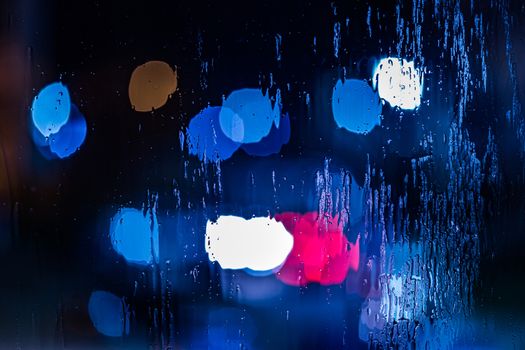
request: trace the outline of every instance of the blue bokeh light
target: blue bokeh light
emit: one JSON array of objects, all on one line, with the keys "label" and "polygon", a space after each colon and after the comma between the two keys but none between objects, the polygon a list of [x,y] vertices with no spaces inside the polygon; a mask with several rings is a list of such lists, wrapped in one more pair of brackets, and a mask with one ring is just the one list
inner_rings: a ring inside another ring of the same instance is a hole
[{"label": "blue bokeh light", "polygon": [[150,209],[144,213],[140,210],[129,208],[121,208],[112,219],[110,225],[110,236],[112,245],[115,251],[124,257],[130,263],[141,265],[145,265],[158,261],[159,243],[159,229],[156,215]]},{"label": "blue bokeh light", "polygon": [[255,143],[247,143],[242,145],[242,149],[248,154],[254,156],[267,156],[273,154],[279,153],[283,145],[288,143],[290,138],[290,118],[286,113],[283,117],[278,128],[276,125],[272,125],[271,129],[268,135],[262,138],[259,142]]},{"label": "blue bokeh light", "polygon": [[262,91],[258,89],[241,89],[232,92],[224,101],[219,118],[221,129],[227,137],[236,142],[249,143],[259,142],[263,137],[269,134],[272,124],[279,125],[280,113],[280,107],[278,101],[273,108],[270,99],[269,94],[263,95]]},{"label": "blue bokeh light", "polygon": [[32,123],[30,130],[31,134],[31,137],[36,146],[40,148],[42,147],[49,148],[49,138],[44,136]]},{"label": "blue bokeh light", "polygon": [[247,268],[243,269],[244,272],[249,275],[255,277],[264,277],[272,275],[277,272],[280,268],[280,267],[277,268],[268,270],[260,271],[254,270]]},{"label": "blue bokeh light", "polygon": [[60,82],[56,82],[44,87],[33,100],[32,105],[32,118],[34,126],[38,129],[43,136],[48,137],[52,134],[57,133],[63,125],[67,123],[70,113],[71,105],[69,92],[66,86]]},{"label": "blue bokeh light", "polygon": [[86,137],[87,131],[87,124],[85,119],[75,104],[71,103],[70,108],[70,114],[66,123],[55,133],[51,134],[47,137],[42,134],[36,125],[32,124],[30,130],[33,141],[37,147],[38,150],[44,158],[51,160],[59,158],[61,159],[69,157],[77,151],[83,143]]},{"label": "blue bokeh light", "polygon": [[224,134],[220,126],[219,117],[221,111],[221,107],[207,107],[194,117],[190,122],[187,132],[187,141],[190,154],[197,155],[201,161],[208,161],[225,160],[231,157],[234,152],[239,148],[240,144],[233,141]]},{"label": "blue bokeh light", "polygon": [[87,131],[87,126],[85,118],[74,104],[72,104],[70,116],[68,122],[60,129],[58,133],[50,135],[49,140],[49,144],[50,150],[60,158],[66,158],[76,152],[83,143],[85,139]]},{"label": "blue bokeh light", "polygon": [[90,297],[88,305],[88,311],[92,324],[98,332],[106,336],[113,337],[118,337],[129,333],[129,319],[125,304],[122,299],[106,291],[93,291]]},{"label": "blue bokeh light", "polygon": [[352,132],[363,134],[370,132],[374,127],[380,123],[380,118],[382,107],[378,94],[363,80],[349,79],[343,82],[338,80],[333,90],[332,97],[332,107],[333,115],[338,127],[344,128]]}]

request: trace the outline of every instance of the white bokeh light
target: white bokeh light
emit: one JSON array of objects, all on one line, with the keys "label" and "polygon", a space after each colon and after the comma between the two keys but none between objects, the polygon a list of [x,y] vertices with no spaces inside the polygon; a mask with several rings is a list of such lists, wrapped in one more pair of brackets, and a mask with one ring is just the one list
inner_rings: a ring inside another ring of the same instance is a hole
[{"label": "white bokeh light", "polygon": [[247,268],[256,271],[267,271],[278,267],[285,261],[293,246],[293,237],[285,228],[283,224],[267,217],[258,217],[247,220],[241,217],[233,216],[220,216],[216,222],[208,221],[206,227],[206,251],[211,262],[218,261],[222,269],[243,269]]},{"label": "white bokeh light", "polygon": [[404,59],[388,57],[381,60],[376,67],[373,76],[373,85],[377,90],[380,97],[386,101],[393,107],[398,107],[402,109],[415,109],[421,104],[422,84],[422,75],[419,69],[415,68],[414,62],[409,62]]}]

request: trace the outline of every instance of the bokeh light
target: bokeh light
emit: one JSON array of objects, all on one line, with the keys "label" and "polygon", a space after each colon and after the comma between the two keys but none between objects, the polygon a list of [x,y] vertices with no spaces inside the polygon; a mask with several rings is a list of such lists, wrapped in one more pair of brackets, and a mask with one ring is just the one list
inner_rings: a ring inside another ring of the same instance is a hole
[{"label": "bokeh light", "polygon": [[380,97],[389,103],[393,107],[398,107],[401,109],[415,109],[421,104],[422,84],[422,77],[419,69],[416,69],[414,62],[409,62],[404,59],[389,57],[380,60],[374,72],[373,80],[374,86],[377,90]]},{"label": "bokeh light", "polygon": [[293,238],[281,223],[266,217],[257,217],[247,220],[241,217],[233,216],[220,216],[216,222],[208,221],[206,228],[206,250],[210,261],[217,261],[223,269],[243,269],[248,268],[255,271],[267,271],[280,266],[291,251],[293,244]]},{"label": "bokeh light", "polygon": [[144,213],[143,211],[132,208],[121,208],[111,220],[110,227],[110,236],[112,245],[115,251],[124,257],[130,263],[141,265],[146,265],[158,261],[159,245],[159,229],[156,215],[153,210],[148,210]]},{"label": "bokeh light", "polygon": [[362,304],[360,316],[358,329],[359,333],[359,337],[362,341],[367,342],[370,337],[370,333],[373,332],[379,333],[383,328],[386,321],[381,309],[381,303],[379,300],[372,298],[367,298]]},{"label": "bokeh light", "polygon": [[288,212],[274,215],[276,220],[283,223],[287,230],[292,233],[294,240],[293,248],[282,267],[276,275],[284,283],[295,286],[304,286],[310,283],[319,283],[323,285],[339,284],[344,281],[350,269],[358,271],[360,255],[359,246],[359,236],[355,243],[350,243],[344,234],[337,217],[329,218],[319,218],[317,212],[311,212],[303,214]]},{"label": "bokeh light", "polygon": [[53,133],[48,136],[44,136],[34,123],[30,126],[31,137],[41,155],[48,160],[58,159],[63,159],[71,156],[80,148],[86,138],[87,130],[87,124],[85,118],[74,103],[70,103],[70,113],[65,124],[61,126],[57,132]]},{"label": "bokeh light", "polygon": [[71,111],[68,122],[55,134],[49,135],[49,147],[51,151],[60,158],[65,158],[70,156],[78,150],[83,143],[85,139],[87,131],[87,126],[85,118],[73,103],[71,106]]},{"label": "bokeh light", "polygon": [[279,153],[283,145],[288,143],[290,136],[291,131],[290,128],[290,118],[286,113],[281,119],[279,126],[273,124],[270,131],[268,135],[262,138],[259,142],[253,143],[245,143],[240,147],[248,154],[254,156],[267,156]]},{"label": "bokeh light", "polygon": [[233,141],[224,134],[220,126],[219,117],[221,107],[207,107],[194,117],[190,122],[187,132],[187,142],[190,154],[197,155],[201,161],[208,161],[225,160],[231,157],[234,152],[239,148],[240,144]]},{"label": "bokeh light", "polygon": [[220,125],[225,135],[235,142],[250,143],[257,142],[269,134],[272,124],[279,126],[280,112],[279,99],[275,103],[273,109],[269,94],[264,95],[260,89],[240,89],[232,92],[223,102],[223,108],[220,112]]},{"label": "bokeh light", "polygon": [[165,105],[170,95],[175,92],[177,85],[177,72],[172,69],[166,62],[158,61],[149,61],[135,68],[132,73],[129,84],[128,91],[130,102],[135,111],[144,112],[150,112]]},{"label": "bokeh light", "polygon": [[32,116],[33,124],[44,137],[47,137],[58,132],[62,126],[66,124],[69,118],[71,105],[69,92],[66,86],[59,82],[55,82],[43,88],[33,100],[31,112]]},{"label": "bokeh light", "polygon": [[126,305],[122,299],[109,292],[103,291],[95,291],[91,293],[88,305],[88,311],[92,324],[98,332],[106,336],[113,337],[118,337],[129,333],[129,317]]},{"label": "bokeh light", "polygon": [[332,109],[333,115],[338,127],[344,128],[352,132],[359,133],[368,133],[377,125],[379,125],[382,106],[379,97],[364,80],[348,79],[343,81],[338,80],[332,92]]}]

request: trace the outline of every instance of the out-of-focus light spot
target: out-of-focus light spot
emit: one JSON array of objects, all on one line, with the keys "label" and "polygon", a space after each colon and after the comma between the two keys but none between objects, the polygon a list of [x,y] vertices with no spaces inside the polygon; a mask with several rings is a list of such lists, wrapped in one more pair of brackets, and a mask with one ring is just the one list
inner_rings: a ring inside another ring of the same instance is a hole
[{"label": "out-of-focus light spot", "polygon": [[150,112],[161,107],[167,102],[168,98],[177,89],[177,73],[166,62],[158,61],[149,61],[134,70],[131,76],[128,90],[130,102],[134,110],[141,112]]},{"label": "out-of-focus light spot", "polygon": [[393,107],[398,107],[402,109],[415,109],[421,104],[422,84],[422,77],[420,74],[420,70],[415,68],[414,62],[409,62],[404,59],[388,57],[381,60],[375,69],[373,79],[374,88],[377,88],[380,97],[389,103]]},{"label": "out-of-focus light spot", "polygon": [[240,144],[233,141],[224,134],[220,126],[219,116],[222,107],[207,107],[192,119],[187,130],[187,141],[190,154],[197,155],[200,160],[206,161],[227,160],[239,148]]},{"label": "out-of-focus light spot", "polygon": [[344,128],[352,132],[359,133],[368,133],[377,125],[379,125],[382,108],[381,102],[376,92],[363,80],[350,79],[344,81],[338,80],[332,92],[332,109],[333,115],[338,127]]},{"label": "out-of-focus light spot", "polygon": [[423,277],[421,271],[413,269],[412,265],[415,261],[419,261],[420,257],[424,255],[424,248],[420,243],[397,242],[384,245],[384,258],[388,263],[388,271],[383,270],[379,279],[379,286],[381,307],[381,311],[387,322],[393,322],[401,320],[410,320],[419,319],[426,311],[425,306],[428,291],[425,283],[421,282]]},{"label": "out-of-focus light spot", "polygon": [[344,281],[350,268],[356,272],[359,267],[359,236],[356,243],[350,243],[343,232],[342,226],[338,222],[338,218],[318,218],[317,211],[304,214],[292,213],[282,213],[275,216],[276,220],[282,222],[288,231],[292,233],[294,240],[293,248],[282,267],[276,275],[284,283],[295,286],[304,286],[309,283],[315,282],[324,285],[340,284]]},{"label": "out-of-focus light spot", "polygon": [[114,250],[125,258],[128,262],[143,265],[149,264],[158,260],[159,244],[159,229],[156,215],[154,210],[149,210],[144,213],[140,210],[129,208],[121,208],[112,219],[110,225],[110,237]]},{"label": "out-of-focus light spot", "polygon": [[210,311],[208,318],[208,348],[218,350],[227,350],[250,349],[256,334],[256,328],[251,316],[244,311],[233,308],[223,308]]},{"label": "out-of-focus light spot", "polygon": [[274,271],[272,270],[259,271],[248,269],[250,268],[247,268],[243,270],[243,271],[250,276],[257,277],[264,277],[269,276],[274,274]]},{"label": "out-of-focus light spot", "polygon": [[403,294],[403,282],[401,276],[386,275],[386,280],[381,286],[382,295],[381,296],[381,311],[388,321],[397,321],[401,319],[401,318],[410,319],[410,315],[409,312],[404,312],[404,302],[401,298]]},{"label": "out-of-focus light spot", "polygon": [[73,103],[71,106],[71,111],[68,122],[55,134],[49,135],[49,144],[50,150],[60,158],[64,158],[68,157],[78,150],[84,141],[86,136],[87,128],[86,120]]},{"label": "out-of-focus light spot", "polygon": [[59,82],[55,82],[43,88],[34,99],[32,105],[32,116],[33,124],[44,137],[47,137],[59,131],[61,127],[67,123],[70,113],[71,104],[70,99],[69,92],[66,86]]},{"label": "out-of-focus light spot", "polygon": [[380,259],[374,255],[367,258],[367,259],[361,262],[358,271],[349,273],[345,282],[347,294],[352,295],[350,294],[358,295],[365,298],[374,298],[379,300],[381,294],[379,278],[380,272]]},{"label": "out-of-focus light spot", "polygon": [[240,89],[232,92],[223,102],[223,108],[220,112],[220,125],[225,135],[235,142],[248,143],[258,142],[269,133],[273,122],[278,128],[280,119],[280,102],[278,98],[273,109],[269,94],[263,95],[262,91],[258,89]]},{"label": "out-of-focus light spot", "polygon": [[34,125],[32,125],[31,130],[31,136],[36,146],[41,147],[48,147],[49,145],[49,139],[43,135],[42,134]]},{"label": "out-of-focus light spot", "polygon": [[92,324],[98,332],[106,336],[114,337],[118,337],[129,333],[129,316],[127,307],[122,299],[106,291],[93,291],[90,297],[88,305],[88,311]]},{"label": "out-of-focus light spot", "polygon": [[35,125],[32,125],[31,130],[31,136],[34,142],[42,156],[49,160],[60,158],[67,158],[77,151],[84,141],[87,133],[87,125],[84,117],[74,103],[70,103],[70,113],[67,122],[55,133],[53,133],[46,137],[40,131]]},{"label": "out-of-focus light spot", "polygon": [[283,224],[266,217],[258,217],[247,220],[241,217],[231,216],[220,216],[216,222],[208,221],[206,228],[206,250],[210,261],[218,261],[222,269],[241,269],[248,268],[255,271],[266,271],[278,267],[283,263],[293,246],[293,237],[288,233]]},{"label": "out-of-focus light spot", "polygon": [[281,149],[282,145],[287,144],[290,138],[290,119],[288,115],[284,115],[280,123],[278,128],[275,124],[271,126],[271,129],[269,134],[256,143],[245,143],[240,147],[248,154],[254,156],[267,156],[273,154],[279,153]]},{"label": "out-of-focus light spot", "polygon": [[366,298],[368,299],[362,304],[361,311],[359,329],[359,337],[362,341],[369,342],[370,332],[378,332],[382,331],[386,321],[381,309],[381,302],[378,300],[370,298]]}]

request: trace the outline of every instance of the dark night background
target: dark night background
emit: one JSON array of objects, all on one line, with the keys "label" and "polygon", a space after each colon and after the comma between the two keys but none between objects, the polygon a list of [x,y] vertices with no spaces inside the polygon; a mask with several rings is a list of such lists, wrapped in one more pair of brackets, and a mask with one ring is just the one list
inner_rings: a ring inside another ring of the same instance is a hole
[{"label": "dark night background", "polygon": [[[455,77],[462,68],[443,54],[439,41],[442,37],[432,17],[433,5],[425,4],[423,57],[426,68],[423,102],[419,110],[400,112],[385,104],[382,122],[367,135],[352,134],[336,126],[330,107],[331,92],[336,80],[344,76],[368,80],[378,59],[396,53],[396,4],[402,3],[402,14],[410,24],[413,2],[349,1],[68,1],[2,0],[0,10],[0,141],[2,148],[0,171],[0,349],[206,348],[207,309],[215,305],[231,306],[250,314],[257,332],[250,348],[366,349],[370,346],[359,339],[357,329],[363,296],[347,294],[343,287],[312,285],[302,289],[284,285],[280,296],[262,306],[240,306],[224,297],[219,266],[208,263],[202,230],[207,218],[226,213],[246,216],[289,211],[316,211],[315,173],[323,170],[327,158],[332,170],[347,169],[360,186],[364,186],[367,167],[381,169],[393,193],[401,194],[404,175],[411,172],[411,159],[431,155],[435,161],[426,170],[437,192],[444,191],[447,150],[437,147],[430,152],[421,142],[429,132],[439,141],[455,120],[460,91]],[[474,310],[468,317],[471,337],[460,334],[457,349],[524,349],[524,307],[525,181],[524,144],[519,135],[519,121],[525,119],[521,108],[513,124],[506,115],[516,103],[525,103],[525,40],[523,36],[525,10],[520,1],[477,1],[445,1],[445,6],[461,8],[467,33],[474,27],[474,14],[482,14],[487,27],[487,92],[473,85],[462,126],[475,146],[476,156],[481,159],[486,150],[490,132],[497,146],[499,177],[496,186],[484,182],[480,192],[486,203],[479,235],[479,275],[474,285]],[[221,164],[223,193],[220,197],[203,192],[202,179],[193,182],[184,177],[185,168],[198,170],[202,164],[180,147],[179,131],[184,131],[192,117],[209,104],[220,105],[224,95],[243,87],[260,87],[281,91],[284,112],[291,117],[291,138],[278,155],[256,158],[239,151]],[[76,154],[64,160],[45,160],[31,140],[29,109],[32,99],[44,85],[60,80],[67,85],[73,99],[87,119],[88,130],[85,142]],[[122,206],[140,207],[158,193],[158,210],[161,227],[160,266],[150,269],[133,267],[112,251],[108,235],[110,217]],[[177,68],[178,88],[165,106],[150,113],[133,112],[127,91],[132,69],[149,60],[162,60]],[[98,334],[91,324],[86,306],[92,289],[106,290],[126,298],[134,310],[130,335],[112,339]],[[480,81],[479,49],[474,42],[468,50],[472,81]],[[341,46],[338,57],[334,56],[334,25],[341,23]],[[282,35],[281,60],[276,60],[276,33]],[[171,320],[153,313],[155,306],[173,313]],[[378,244],[369,243],[362,255],[378,254]],[[165,305],[166,284],[171,285],[170,306]],[[272,171],[278,176],[278,190],[272,190]],[[371,188],[379,188],[380,179],[372,176]],[[177,204],[173,189],[180,191],[182,205]],[[511,19],[507,39],[504,13]],[[162,273],[167,282],[150,283]],[[370,36],[367,21],[369,7],[372,11]],[[508,43],[513,45],[509,69]],[[196,267],[199,272],[195,282],[191,271]],[[202,209],[203,197],[212,204]],[[356,233],[352,229],[348,238],[355,241]],[[251,188],[252,175],[259,185]],[[290,184],[303,189],[291,191]]]}]

